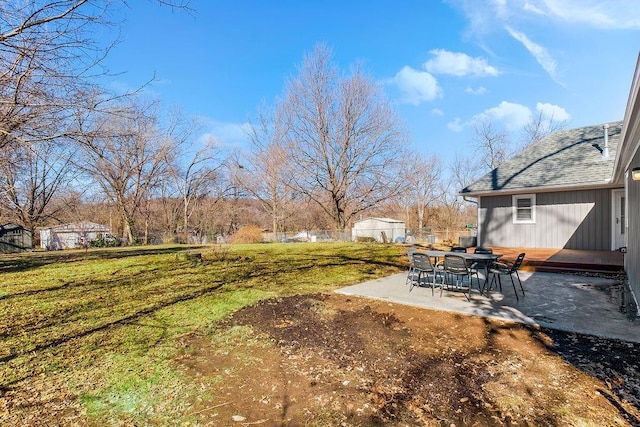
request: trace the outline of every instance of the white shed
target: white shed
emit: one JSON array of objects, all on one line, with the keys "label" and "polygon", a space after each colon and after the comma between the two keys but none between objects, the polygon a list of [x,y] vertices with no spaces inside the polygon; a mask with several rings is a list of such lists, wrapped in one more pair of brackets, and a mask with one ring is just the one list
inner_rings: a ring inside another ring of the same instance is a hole
[{"label": "white shed", "polygon": [[362,237],[369,237],[374,238],[379,242],[387,241],[385,242],[393,242],[404,241],[406,229],[405,222],[400,220],[389,218],[367,218],[355,222],[352,228],[352,241]]},{"label": "white shed", "polygon": [[86,221],[66,224],[40,229],[41,248],[48,250],[56,250],[76,248],[80,248],[84,247],[100,236],[104,237],[111,233],[111,228],[107,226]]}]

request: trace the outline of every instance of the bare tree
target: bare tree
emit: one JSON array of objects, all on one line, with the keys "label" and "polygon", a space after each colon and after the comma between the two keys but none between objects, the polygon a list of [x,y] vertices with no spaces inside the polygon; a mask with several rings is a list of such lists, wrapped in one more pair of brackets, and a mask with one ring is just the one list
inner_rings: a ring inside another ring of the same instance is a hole
[{"label": "bare tree", "polygon": [[484,171],[485,167],[482,162],[477,156],[456,154],[450,169],[453,186],[456,192],[460,191],[478,179]]},{"label": "bare tree", "polygon": [[[32,1],[2,2],[0,8],[0,146],[37,138],[38,118],[49,118],[60,110],[60,104],[68,105],[71,84],[72,76],[76,76],[87,66],[86,62],[95,62],[94,58],[86,60],[91,51],[91,45],[86,45],[86,51],[81,50],[86,41],[85,36],[86,30],[80,22],[79,8],[89,1],[59,1],[47,3]],[[103,13],[96,8],[93,13]],[[86,15],[82,20],[86,22]]]},{"label": "bare tree", "polygon": [[[0,2],[0,150],[0,162],[4,164],[5,184],[4,192],[5,206],[13,206],[12,217],[21,218],[27,224],[37,224],[46,217],[51,215],[45,207],[65,180],[67,171],[59,168],[66,162],[58,156],[65,150],[64,146],[77,130],[73,122],[79,108],[95,110],[98,106],[84,103],[86,95],[97,91],[96,78],[109,72],[100,65],[117,40],[99,41],[95,38],[98,28],[116,27],[113,22],[114,12],[126,6],[126,0],[19,0]],[[160,4],[188,10],[188,0],[156,0]],[[39,166],[20,170],[20,177],[11,178],[11,174],[28,164]],[[24,163],[19,165],[12,163],[19,152]],[[27,186],[24,176],[26,170],[31,181]],[[51,144],[61,145],[60,151]],[[31,186],[34,191],[26,191]]]},{"label": "bare tree", "polygon": [[524,138],[521,149],[526,147],[542,139],[548,135],[559,131],[565,129],[567,124],[566,120],[556,120],[553,114],[549,116],[550,115],[543,114],[543,111],[539,111],[537,115],[523,127]]},{"label": "bare tree", "polygon": [[225,211],[226,223],[222,234],[233,234],[239,230],[243,224],[244,215],[248,207],[246,203],[242,202],[246,199],[245,186],[243,183],[245,180],[245,166],[241,160],[243,157],[240,152],[234,151],[228,155],[224,162],[225,176],[225,183],[221,194],[226,201],[225,206]]},{"label": "bare tree", "polygon": [[271,219],[271,229],[276,235],[285,228],[284,221],[294,213],[296,206],[296,193],[294,189],[294,176],[292,172],[290,156],[283,142],[284,130],[280,127],[285,123],[272,113],[263,111],[258,115],[258,123],[250,127],[249,136],[252,144],[250,152],[246,159],[247,163],[242,178],[243,184],[248,193],[259,201],[263,209]]},{"label": "bare tree", "polygon": [[[21,0],[0,2],[0,147],[9,144],[35,142],[43,139],[50,140],[63,137],[67,130],[62,119],[71,117],[77,106],[78,96],[90,91],[96,86],[92,79],[107,72],[99,66],[117,40],[104,43],[94,39],[97,27],[111,27],[116,26],[110,20],[111,14],[118,5],[126,6],[125,0],[116,1],[106,0]],[[158,0],[158,3],[189,11],[189,0],[166,1]],[[50,123],[56,123],[57,132],[52,132]]]},{"label": "bare tree", "polygon": [[[96,88],[95,78],[108,72],[99,65],[117,41],[101,42],[95,39],[96,28],[116,26],[110,20],[115,9],[126,5],[125,1],[95,0],[21,0],[0,2],[0,147],[10,144],[28,144],[65,138],[69,132],[69,120],[79,106],[78,100]],[[171,1],[157,1],[162,4],[188,10],[188,1],[181,0]]]},{"label": "bare tree", "polygon": [[58,214],[64,206],[54,203],[56,195],[60,196],[60,191],[68,188],[70,182],[74,179],[75,171],[69,167],[71,155],[68,145],[62,145],[56,144],[52,141],[45,141],[36,145],[30,146],[18,145],[14,146],[8,145],[0,149],[0,157],[11,158],[11,161],[0,161],[0,209],[5,211],[5,216],[24,225],[27,229],[34,230]]},{"label": "bare tree", "polygon": [[495,168],[510,157],[512,151],[507,133],[503,129],[499,129],[491,120],[482,120],[474,122],[474,144],[479,153],[483,163],[491,170]]},{"label": "bare tree", "polygon": [[210,195],[213,189],[213,183],[218,177],[218,170],[223,166],[220,157],[220,149],[216,146],[215,141],[211,138],[206,141],[203,146],[194,153],[189,151],[192,146],[196,144],[192,139],[199,128],[192,122],[185,122],[178,117],[171,127],[170,133],[174,141],[175,150],[165,153],[171,157],[167,159],[169,176],[176,191],[181,201],[182,213],[182,225],[183,241],[187,244],[190,223],[189,221],[199,201]]},{"label": "bare tree", "polygon": [[441,181],[443,165],[441,160],[438,156],[434,154],[427,158],[416,153],[410,159],[405,172],[405,179],[414,197],[413,203],[417,213],[419,231],[422,231],[425,224],[425,215],[426,209],[438,202],[441,198]]},{"label": "bare tree", "polygon": [[75,165],[97,183],[110,202],[117,206],[125,227],[124,234],[130,243],[137,243],[135,219],[152,190],[157,186],[159,180],[167,171],[166,161],[167,151],[173,148],[172,141],[166,134],[162,134],[158,127],[156,114],[152,106],[130,102],[112,108],[108,114],[98,116],[78,117],[78,141],[82,155],[75,159]]},{"label": "bare tree", "polygon": [[354,67],[349,76],[342,76],[331,62],[332,56],[330,49],[323,45],[318,45],[312,53],[305,55],[297,75],[287,82],[286,95],[280,106],[286,119],[286,135],[287,149],[291,157],[291,165],[295,171],[295,188],[317,203],[333,220],[337,229],[344,229],[354,216],[397,194],[402,182],[398,177],[399,159],[403,150],[404,136],[397,116],[382,96],[380,89],[359,67]]}]

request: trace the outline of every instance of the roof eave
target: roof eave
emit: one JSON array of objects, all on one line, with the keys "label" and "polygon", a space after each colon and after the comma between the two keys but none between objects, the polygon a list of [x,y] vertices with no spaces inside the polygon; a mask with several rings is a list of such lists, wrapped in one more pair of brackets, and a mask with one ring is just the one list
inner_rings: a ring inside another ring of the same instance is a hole
[{"label": "roof eave", "polygon": [[611,181],[612,180],[607,180],[600,184],[596,183],[571,185],[545,186],[518,188],[512,188],[496,190],[468,192],[459,192],[458,196],[471,197],[475,198],[484,196],[507,195],[518,194],[541,193],[567,191],[599,189],[616,188],[622,187],[622,185]]},{"label": "roof eave", "polygon": [[635,142],[639,132],[638,117],[640,117],[640,55],[639,53],[633,76],[629,95],[625,112],[619,146],[614,165],[614,173],[613,180],[616,182],[624,182],[624,173],[630,167],[630,163],[639,148]]}]

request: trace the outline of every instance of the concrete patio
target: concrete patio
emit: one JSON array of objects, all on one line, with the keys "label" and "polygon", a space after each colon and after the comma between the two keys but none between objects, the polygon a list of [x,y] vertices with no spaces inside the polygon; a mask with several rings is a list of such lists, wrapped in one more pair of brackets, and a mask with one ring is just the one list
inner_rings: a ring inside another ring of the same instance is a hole
[{"label": "concrete patio", "polygon": [[436,288],[434,297],[430,287],[415,287],[409,292],[409,286],[405,284],[406,272],[340,289],[337,292],[342,294],[372,298],[434,310],[440,310],[541,326],[561,330],[640,343],[640,321],[634,321],[637,314],[634,306],[630,308],[628,298],[621,283],[615,279],[530,271],[520,271],[526,296],[517,302],[510,280],[503,281],[503,293],[493,289],[489,296],[481,295],[475,287],[470,301],[460,292],[445,290],[441,298],[440,290]]}]

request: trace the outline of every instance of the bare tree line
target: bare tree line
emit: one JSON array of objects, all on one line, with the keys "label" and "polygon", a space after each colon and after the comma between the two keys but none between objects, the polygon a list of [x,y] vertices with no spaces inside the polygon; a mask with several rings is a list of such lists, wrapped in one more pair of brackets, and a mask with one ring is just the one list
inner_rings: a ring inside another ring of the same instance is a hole
[{"label": "bare tree line", "polygon": [[[112,46],[101,46],[90,37],[93,26],[112,26],[109,17],[119,1],[32,1],[0,3],[0,69],[0,220],[17,222],[30,229],[81,219],[110,224],[118,236],[131,243],[157,241],[204,241],[205,237],[232,234],[247,224],[278,232],[306,229],[344,230],[363,215],[401,216],[411,228],[464,225],[472,213],[455,192],[508,156],[509,139],[489,122],[476,127],[476,144],[486,165],[454,162],[449,174],[438,155],[428,156],[409,150],[406,130],[377,83],[356,64],[346,74],[332,62],[332,51],[321,44],[305,55],[295,75],[286,82],[282,97],[273,105],[262,110],[248,132],[250,146],[246,152],[225,153],[215,140],[201,140],[199,124],[176,111],[166,113],[156,101],[146,99],[139,93],[112,94],[98,85],[96,77],[106,74],[100,63]],[[526,130],[534,140],[554,129],[555,122],[545,122],[541,116]],[[189,2],[157,2],[187,9]]]}]

